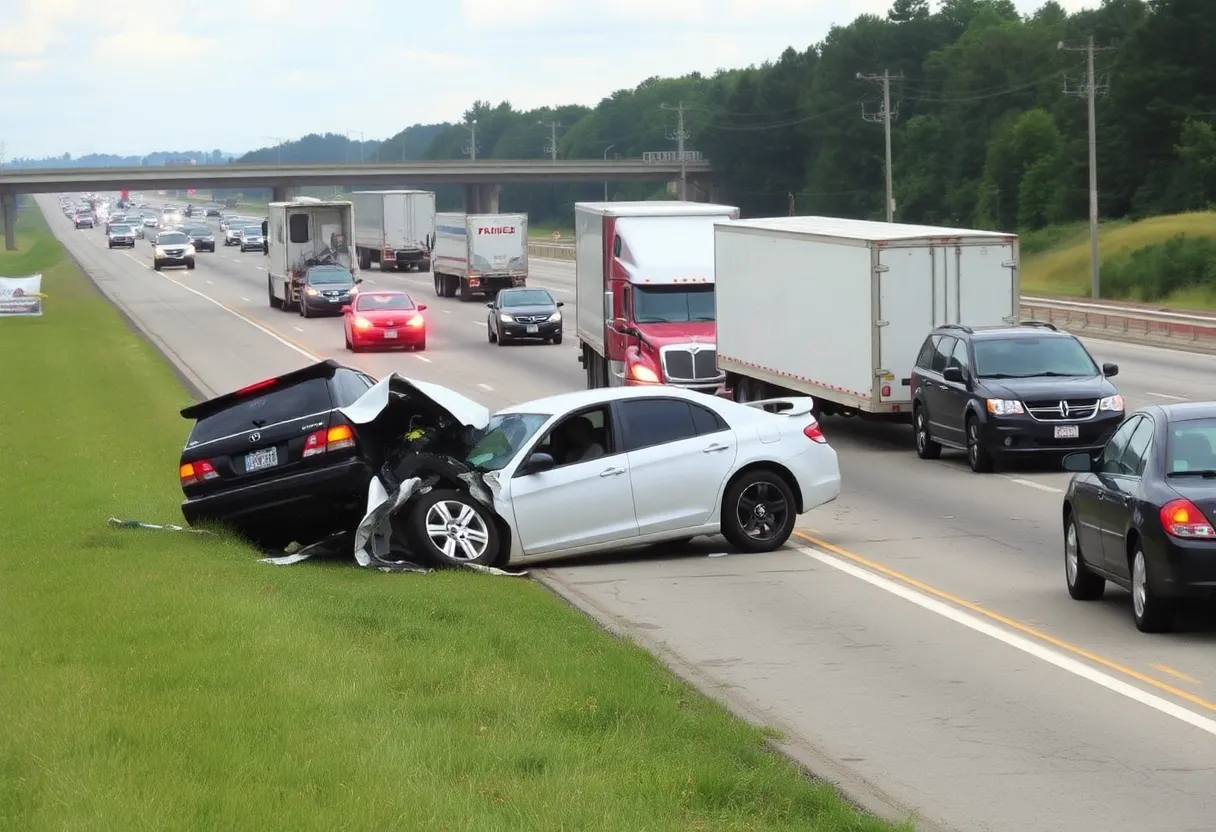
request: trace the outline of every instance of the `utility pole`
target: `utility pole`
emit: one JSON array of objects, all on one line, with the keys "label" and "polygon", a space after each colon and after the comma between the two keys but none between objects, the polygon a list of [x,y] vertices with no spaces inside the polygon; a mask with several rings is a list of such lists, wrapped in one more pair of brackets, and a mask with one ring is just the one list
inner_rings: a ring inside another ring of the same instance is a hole
[{"label": "utility pole", "polygon": [[[609,185],[607,181],[603,182],[604,194],[604,202],[609,202]],[[605,149],[603,153],[603,158],[606,163],[609,151],[614,148],[614,144],[609,144]]]},{"label": "utility pole", "polygon": [[553,121],[548,123],[541,121],[537,123],[542,126],[548,126],[550,129],[550,138],[545,148],[545,152],[549,154],[552,161],[556,162],[558,146],[557,139],[557,129],[562,126],[558,121]]},{"label": "utility pole", "polygon": [[464,149],[464,153],[470,156],[471,162],[476,162],[477,156],[477,142],[476,137],[477,119],[471,119],[468,125],[463,125],[465,129],[470,131],[471,137],[469,142]]},{"label": "utility pole", "polygon": [[897,76],[892,76],[887,69],[881,75],[860,73],[856,76],[858,80],[880,83],[883,91],[883,104],[879,113],[867,113],[863,102],[862,107],[862,118],[867,121],[884,124],[885,144],[886,210],[886,219],[889,224],[894,222],[895,205],[893,191],[892,150],[892,121],[898,119],[898,106],[892,111],[890,88],[892,80],[902,81],[904,77],[902,72]]},{"label": "utility pole", "polygon": [[680,164],[679,197],[681,201],[687,200],[687,179],[685,142],[692,136],[685,128],[685,105],[680,101],[675,107],[665,103],[661,105],[662,109],[677,112],[678,116],[678,129],[673,133],[669,131],[667,135],[667,139],[677,141],[678,155]]},{"label": "utility pole", "polygon": [[1095,299],[1100,299],[1099,228],[1099,207],[1097,173],[1096,110],[1096,96],[1109,93],[1109,82],[1104,82],[1099,89],[1095,71],[1095,52],[1109,51],[1110,47],[1099,48],[1095,46],[1095,39],[1091,34],[1085,47],[1071,47],[1061,42],[1058,47],[1059,51],[1086,52],[1087,65],[1084,83],[1079,88],[1070,88],[1066,82],[1064,94],[1087,98],[1088,120],[1090,253],[1091,261],[1091,296]]}]

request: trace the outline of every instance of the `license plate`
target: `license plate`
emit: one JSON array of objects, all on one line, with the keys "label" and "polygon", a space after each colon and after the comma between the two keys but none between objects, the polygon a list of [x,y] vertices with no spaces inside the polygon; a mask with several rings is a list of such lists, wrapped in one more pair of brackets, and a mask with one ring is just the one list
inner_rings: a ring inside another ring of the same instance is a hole
[{"label": "license plate", "polygon": [[528,325],[526,328],[526,332],[530,334],[538,333],[540,328],[536,325]]},{"label": "license plate", "polygon": [[1075,439],[1079,438],[1079,427],[1074,425],[1066,425],[1064,426],[1055,426],[1054,431],[1054,437],[1057,439]]},{"label": "license plate", "polygon": [[277,447],[272,447],[251,452],[246,455],[245,460],[245,464],[246,472],[252,472],[277,466],[278,462]]},{"label": "license plate", "polygon": [[384,339],[395,339],[399,336],[397,330],[386,330],[384,333]]}]

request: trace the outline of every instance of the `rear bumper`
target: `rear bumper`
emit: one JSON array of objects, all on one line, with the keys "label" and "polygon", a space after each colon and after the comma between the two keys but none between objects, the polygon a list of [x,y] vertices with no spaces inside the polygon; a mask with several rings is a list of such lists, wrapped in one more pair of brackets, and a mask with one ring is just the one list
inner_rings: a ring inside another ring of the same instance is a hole
[{"label": "rear bumper", "polygon": [[[1211,541],[1187,541],[1168,539],[1153,547],[1157,551],[1156,562],[1150,564],[1149,574],[1154,584],[1154,590],[1163,596],[1179,598],[1207,598],[1216,597],[1216,544]],[[1146,545],[1146,555],[1151,554]]]},{"label": "rear bumper", "polygon": [[207,523],[225,524],[254,538],[266,535],[294,537],[307,544],[317,535],[352,529],[364,513],[368,484],[375,473],[364,459],[356,457],[331,465],[284,477],[264,480],[229,490],[187,499],[182,504],[182,515],[191,526]]},{"label": "rear bumper", "polygon": [[[383,347],[387,348],[416,346],[426,342],[426,328],[412,328],[403,326],[394,330],[384,329],[353,330],[352,339],[352,345],[359,347]],[[386,337],[386,332],[395,331],[397,336],[393,338]]]}]

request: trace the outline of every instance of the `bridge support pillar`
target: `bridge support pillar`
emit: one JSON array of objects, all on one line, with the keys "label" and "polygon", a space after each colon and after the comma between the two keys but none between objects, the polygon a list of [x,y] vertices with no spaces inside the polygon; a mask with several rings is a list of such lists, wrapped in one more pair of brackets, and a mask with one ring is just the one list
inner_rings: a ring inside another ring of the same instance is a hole
[{"label": "bridge support pillar", "polygon": [[2,208],[3,218],[4,242],[6,252],[17,250],[15,231],[15,227],[17,216],[17,205],[16,194],[5,192],[0,195],[0,208]]},{"label": "bridge support pillar", "polygon": [[275,186],[272,190],[272,202],[286,202],[295,199],[295,189],[288,186]]},{"label": "bridge support pillar", "polygon": [[464,186],[464,207],[465,213],[474,214],[493,214],[499,212],[499,199],[501,192],[501,185],[471,184]]}]

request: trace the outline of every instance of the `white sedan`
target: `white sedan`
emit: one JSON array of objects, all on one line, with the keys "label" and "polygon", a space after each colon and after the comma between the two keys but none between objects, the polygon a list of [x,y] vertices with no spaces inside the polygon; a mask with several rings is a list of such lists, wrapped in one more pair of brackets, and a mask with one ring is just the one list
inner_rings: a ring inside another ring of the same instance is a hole
[{"label": "white sedan", "polygon": [[721,533],[733,547],[744,552],[767,552],[782,547],[791,536],[797,516],[838,498],[842,484],[838,459],[811,413],[811,398],[778,399],[744,404],[668,386],[605,388],[568,393],[515,405],[491,415],[483,406],[447,388],[394,375],[378,382],[342,413],[358,430],[389,426],[396,437],[409,430],[432,434],[432,454],[405,453],[390,481],[373,480],[361,540],[378,539],[385,530],[416,554],[441,564],[498,566],[647,544],[668,543]]}]

